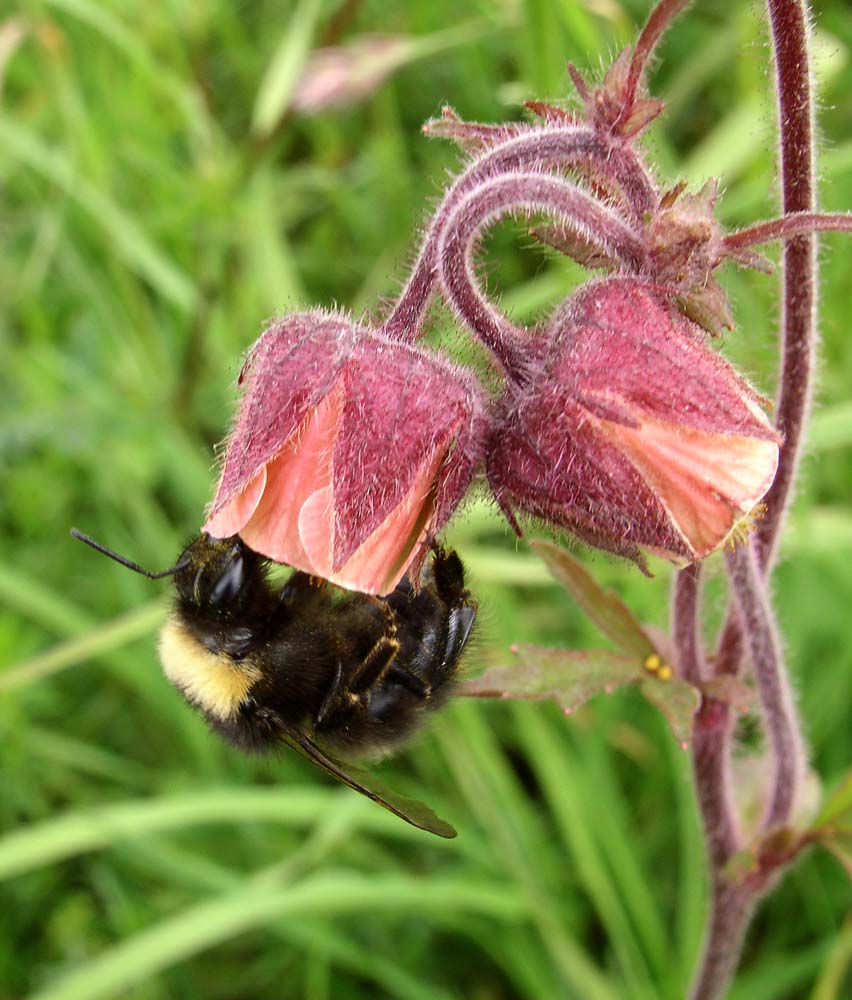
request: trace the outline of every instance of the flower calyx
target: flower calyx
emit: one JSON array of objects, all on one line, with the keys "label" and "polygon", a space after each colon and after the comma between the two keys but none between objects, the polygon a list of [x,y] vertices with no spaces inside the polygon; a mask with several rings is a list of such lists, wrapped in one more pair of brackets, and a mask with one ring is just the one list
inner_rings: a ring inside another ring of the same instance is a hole
[{"label": "flower calyx", "polygon": [[476,378],[435,354],[384,337],[338,313],[317,310],[288,316],[270,325],[250,353],[241,376],[243,392],[239,413],[226,449],[219,485],[204,530],[216,538],[238,534],[249,547],[270,559],[287,564],[350,589],[377,594],[389,593],[407,571],[417,573],[430,543],[463,498],[481,456],[485,431],[484,407]]},{"label": "flower calyx", "polygon": [[517,526],[517,515],[527,514],[568,530],[587,543],[644,564],[642,549],[681,565],[700,560],[719,548],[768,491],[776,471],[780,439],[761,410],[761,398],[732,367],[706,345],[703,333],[662,294],[658,286],[638,278],[614,277],[587,284],[556,311],[545,334],[550,351],[538,372],[525,383],[508,386],[486,456],[489,483],[508,518]]}]

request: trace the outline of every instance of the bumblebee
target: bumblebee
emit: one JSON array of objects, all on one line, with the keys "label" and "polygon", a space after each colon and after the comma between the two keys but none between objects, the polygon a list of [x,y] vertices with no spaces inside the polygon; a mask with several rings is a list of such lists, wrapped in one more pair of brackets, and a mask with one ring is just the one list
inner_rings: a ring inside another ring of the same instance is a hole
[{"label": "bumblebee", "polygon": [[154,574],[120,556],[74,529],[72,535],[131,569],[151,578],[173,577],[176,592],[173,611],[159,638],[159,655],[167,678],[227,741],[249,752],[267,752],[286,744],[342,782],[414,825],[447,838],[456,832],[422,804],[396,795],[351,761],[352,757],[379,758],[394,750],[414,732],[425,715],[447,701],[478,610],[465,586],[463,563],[455,552],[435,548],[417,589],[405,578],[392,593],[383,598],[343,591],[298,570],[277,587],[269,578],[270,562],[247,547],[237,536],[221,540],[202,534],[185,549],[173,568]]}]

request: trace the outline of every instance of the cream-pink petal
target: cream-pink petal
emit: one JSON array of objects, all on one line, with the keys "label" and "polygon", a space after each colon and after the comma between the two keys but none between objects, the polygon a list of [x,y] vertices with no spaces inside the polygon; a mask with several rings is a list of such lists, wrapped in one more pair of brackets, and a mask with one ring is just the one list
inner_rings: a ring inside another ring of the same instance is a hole
[{"label": "cream-pink petal", "polygon": [[238,494],[207,521],[202,530],[215,538],[227,538],[240,532],[253,515],[263,495],[267,481],[267,469],[264,465],[251,480],[242,492]]},{"label": "cream-pink petal", "polygon": [[390,593],[403,577],[423,544],[434,514],[434,480],[443,457],[442,451],[436,455],[432,463],[419,474],[406,497],[374,532],[362,544],[341,568],[352,579],[358,581],[357,589],[380,594]]},{"label": "cream-pink petal", "polygon": [[300,522],[302,540],[314,572],[345,588],[373,594],[386,594],[393,590],[411,564],[424,540],[434,511],[433,489],[438,471],[446,453],[446,445],[434,450],[429,460],[423,464],[406,496],[358,548],[344,564],[337,568],[332,567],[322,528],[333,507],[333,498],[330,490],[317,491],[303,507]]},{"label": "cream-pink petal", "polygon": [[334,542],[334,508],[333,487],[330,483],[324,487],[316,490],[304,501],[299,513],[298,524],[299,539],[305,555],[307,570],[316,576],[331,580],[333,546]]},{"label": "cream-pink petal", "polygon": [[633,428],[601,420],[600,427],[627,455],[659,497],[697,559],[702,558],[721,545],[737,522],[755,506],[772,484],[778,463],[778,444],[774,441],[755,437],[717,434],[667,423],[646,420],[639,428]]},{"label": "cream-pink petal", "polygon": [[314,573],[301,539],[299,521],[302,505],[318,490],[327,487],[331,482],[333,453],[343,406],[343,390],[338,386],[308,415],[299,431],[267,466],[267,484],[262,498],[249,522],[239,532],[247,545],[268,558]]}]

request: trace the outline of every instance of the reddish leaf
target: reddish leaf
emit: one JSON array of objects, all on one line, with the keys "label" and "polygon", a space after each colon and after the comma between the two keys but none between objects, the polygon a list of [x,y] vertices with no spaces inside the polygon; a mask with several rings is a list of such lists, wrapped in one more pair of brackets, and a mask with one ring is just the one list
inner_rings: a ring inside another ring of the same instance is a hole
[{"label": "reddish leaf", "polygon": [[610,693],[622,685],[636,682],[641,674],[634,658],[608,650],[571,651],[545,648],[529,645],[520,645],[513,648],[520,661],[516,666],[492,668],[481,676],[467,682],[461,692],[467,696],[490,697],[518,700],[554,700],[567,715],[571,713],[596,694],[603,692]]},{"label": "reddish leaf", "polygon": [[572,651],[524,645],[513,648],[520,661],[515,666],[493,668],[463,686],[461,694],[475,697],[494,697],[517,700],[554,700],[567,716],[600,692],[610,693],[627,684],[637,684],[643,696],[664,714],[677,740],[684,746],[688,744],[692,730],[692,720],[700,700],[699,692],[686,682],[671,678],[671,669],[653,653],[643,658],[607,650]]},{"label": "reddish leaf", "polygon": [[655,652],[654,646],[636,618],[616,594],[604,591],[584,567],[563,548],[545,541],[534,541],[530,543],[543,558],[553,576],[570,592],[597,627],[623,651],[642,661]]},{"label": "reddish leaf", "polygon": [[653,677],[646,677],[641,684],[640,691],[646,699],[663,713],[669,726],[682,748],[686,749],[691,738],[694,716],[700,704],[701,698],[699,691],[695,687],[683,680],[676,678],[666,681]]},{"label": "reddish leaf", "polygon": [[753,714],[757,712],[759,703],[755,689],[733,675],[725,674],[709,679],[701,684],[701,690],[706,696],[718,701],[726,703],[737,713],[741,715]]}]

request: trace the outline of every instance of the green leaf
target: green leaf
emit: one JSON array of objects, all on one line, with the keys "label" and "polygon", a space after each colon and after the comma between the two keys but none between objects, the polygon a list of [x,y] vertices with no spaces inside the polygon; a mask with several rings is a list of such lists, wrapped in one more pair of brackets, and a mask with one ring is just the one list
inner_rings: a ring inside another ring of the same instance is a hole
[{"label": "green leaf", "polygon": [[641,694],[663,713],[675,737],[684,748],[691,738],[693,717],[700,703],[699,691],[684,681],[654,674],[645,664],[646,660],[608,650],[573,651],[543,648],[532,645],[520,645],[513,648],[520,661],[516,666],[493,668],[462,686],[462,695],[474,697],[496,697],[515,700],[554,700],[567,716],[600,692],[609,693],[627,684],[638,684]]},{"label": "green leaf", "polygon": [[634,658],[606,650],[572,651],[544,648],[531,645],[521,645],[513,649],[521,661],[517,666],[494,668],[465,684],[462,690],[468,696],[524,700],[554,700],[566,714],[570,714],[593,696],[602,692],[610,693],[620,686],[638,681],[640,674]]},{"label": "green leaf", "polygon": [[130,213],[106,196],[97,185],[80,173],[61,147],[45,145],[36,135],[21,127],[12,118],[0,118],[0,148],[5,155],[21,163],[29,170],[40,175],[65,193],[67,197],[78,204],[100,228],[110,250],[123,259],[125,264],[147,281],[167,300],[185,312],[191,311],[196,303],[197,291],[192,281],[153,240]]},{"label": "green leaf", "polygon": [[807,834],[809,838],[820,843],[838,859],[852,880],[852,771],[850,771],[835,790],[827,797]]},{"label": "green leaf", "polygon": [[564,549],[552,543],[539,540],[531,542],[532,547],[540,554],[554,577],[570,592],[597,627],[625,653],[631,653],[643,660],[656,652],[654,646],[638,621],[617,595],[603,590],[585,568]]},{"label": "green leaf", "polygon": [[[132,800],[70,812],[12,830],[0,838],[0,881],[92,851],[109,849],[127,840],[211,824],[237,825],[271,823],[299,829],[311,827],[325,818],[340,813],[342,800],[336,789],[290,786],[263,788],[220,788]],[[420,836],[386,813],[365,804],[365,809],[358,813],[357,828],[399,839]]]},{"label": "green leaf", "polygon": [[662,712],[675,737],[683,749],[687,748],[691,739],[694,716],[700,704],[701,696],[698,690],[686,681],[676,678],[665,681],[653,676],[646,676],[639,687],[642,695]]},{"label": "green leaf", "polygon": [[0,673],[0,692],[5,692],[41,680],[58,672],[114,650],[151,632],[161,624],[166,617],[167,609],[163,602],[158,599],[57,645],[43,653],[9,667]]},{"label": "green leaf", "polygon": [[834,827],[841,826],[848,829],[852,832],[852,769],[838,787],[827,797],[813,824],[814,828]]},{"label": "green leaf", "polygon": [[852,881],[852,831],[848,831],[838,836],[825,837],[821,841],[823,846],[833,854],[843,866]]},{"label": "green leaf", "polygon": [[821,452],[833,449],[848,447],[852,442],[852,402],[847,401],[827,407],[815,414],[809,425],[809,449],[813,452]]}]

